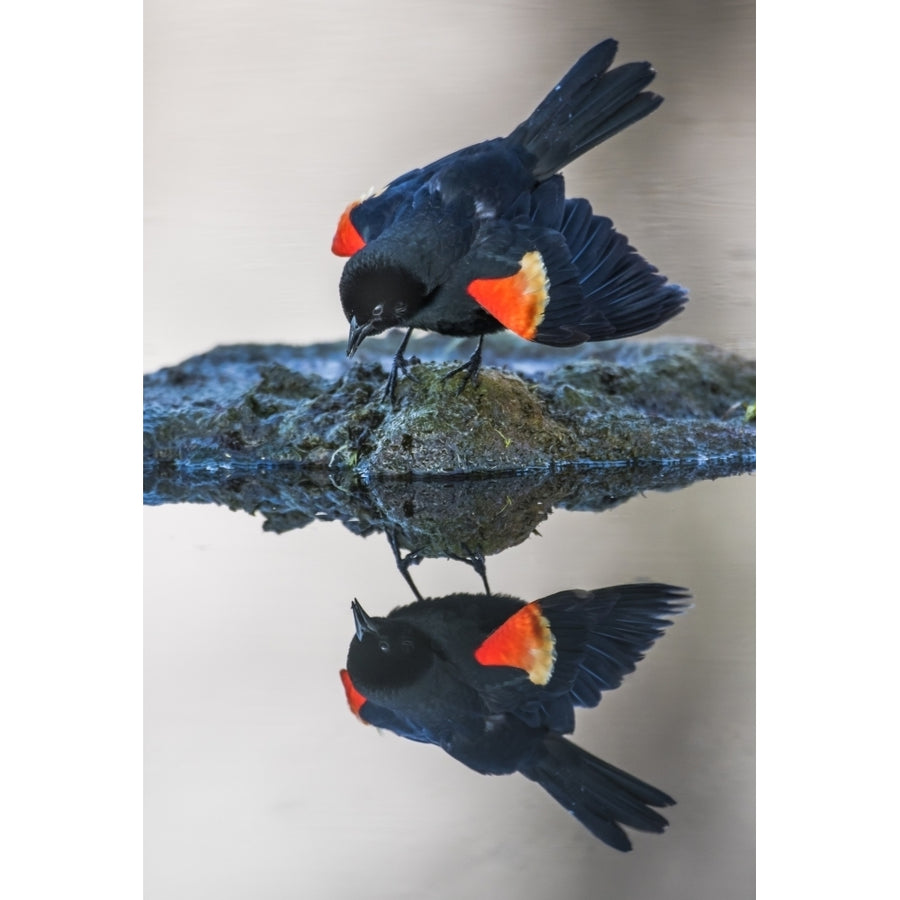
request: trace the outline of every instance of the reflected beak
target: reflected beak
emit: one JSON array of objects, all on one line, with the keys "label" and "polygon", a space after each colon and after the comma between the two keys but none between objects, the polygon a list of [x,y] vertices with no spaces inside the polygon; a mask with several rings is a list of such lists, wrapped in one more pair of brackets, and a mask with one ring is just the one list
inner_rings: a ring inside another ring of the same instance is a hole
[{"label": "reflected beak", "polygon": [[353,613],[356,630],[356,638],[361,641],[366,633],[377,633],[375,626],[372,620],[359,604],[358,600],[354,598],[351,607]]},{"label": "reflected beak", "polygon": [[350,330],[346,354],[351,357],[355,354],[363,340],[371,333],[374,327],[374,323],[370,321],[362,325],[358,324],[355,316],[350,319]]}]

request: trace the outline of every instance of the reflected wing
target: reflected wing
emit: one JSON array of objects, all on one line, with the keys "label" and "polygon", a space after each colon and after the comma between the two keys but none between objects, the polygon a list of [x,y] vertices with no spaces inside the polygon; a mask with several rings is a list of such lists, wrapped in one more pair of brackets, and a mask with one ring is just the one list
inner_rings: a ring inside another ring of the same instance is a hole
[{"label": "reflected wing", "polygon": [[389,730],[401,737],[420,742],[440,745],[441,742],[433,737],[427,728],[385,707],[376,705],[371,701],[366,701],[360,709],[359,716],[365,723],[375,726],[376,728]]},{"label": "reflected wing", "polygon": [[388,708],[375,704],[358,691],[346,669],[342,669],[339,674],[350,710],[365,724],[373,725],[377,728],[389,730],[402,737],[421,742],[440,744],[439,740],[433,738],[425,727],[402,715]]},{"label": "reflected wing", "polygon": [[561,734],[574,730],[574,706],[592,707],[598,704],[604,691],[616,689],[671,623],[671,617],[682,611],[690,601],[686,589],[665,584],[648,583],[623,585],[590,591],[565,590],[537,601],[555,639],[553,674],[544,686],[532,684],[526,671],[515,669],[505,682],[489,689],[489,703],[492,711],[513,713],[531,726],[543,725]]}]

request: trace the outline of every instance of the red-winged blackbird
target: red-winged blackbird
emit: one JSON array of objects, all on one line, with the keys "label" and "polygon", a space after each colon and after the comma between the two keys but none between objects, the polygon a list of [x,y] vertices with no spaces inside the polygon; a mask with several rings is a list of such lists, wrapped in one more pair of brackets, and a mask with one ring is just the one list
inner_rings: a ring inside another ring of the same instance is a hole
[{"label": "red-winged blackbird", "polygon": [[596,707],[603,692],[616,688],[670,623],[667,618],[686,607],[688,596],[684,589],[663,584],[632,584],[587,591],[565,590],[530,603],[505,595],[454,594],[397,607],[385,618],[369,616],[355,599],[352,606],[357,634],[350,644],[346,669],[340,672],[350,709],[363,721],[413,740],[438,745],[458,761],[483,774],[507,774],[518,771],[541,786],[601,840],[622,851],[632,846],[621,825],[658,833],[669,823],[654,809],[675,803],[667,794],[589,754],[562,736],[575,730],[574,707]]},{"label": "red-winged blackbird", "polygon": [[340,280],[340,296],[350,329],[347,353],[351,357],[366,337],[399,325],[408,329],[391,368],[386,394],[392,397],[399,367],[406,370],[405,350],[413,328],[454,336],[479,336],[478,346],[469,361],[448,374],[464,371],[463,387],[479,371],[483,335],[506,328],[529,340],[560,347],[624,337],[648,331],[680,312],[687,300],[685,289],[670,283],[633,249],[608,218],[594,215],[587,199],[566,199],[560,168],[659,107],[663,97],[643,90],[656,75],[648,62],[633,62],[609,70],[618,45],[610,38],[587,51],[528,118],[504,138],[492,139],[457,151],[425,167],[404,174],[379,191],[350,204],[341,217],[331,247],[335,254],[349,257]]}]

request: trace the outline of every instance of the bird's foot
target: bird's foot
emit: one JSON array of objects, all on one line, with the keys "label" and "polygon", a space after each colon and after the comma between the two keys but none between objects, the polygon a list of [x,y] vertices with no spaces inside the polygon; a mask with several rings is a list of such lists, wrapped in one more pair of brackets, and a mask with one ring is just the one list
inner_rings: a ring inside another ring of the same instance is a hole
[{"label": "bird's foot", "polygon": [[468,547],[464,545],[463,549],[467,555],[461,556],[454,554],[448,554],[449,558],[454,560],[465,563],[473,568],[476,573],[480,576],[485,590],[485,595],[491,596],[491,592],[489,586],[487,577],[485,557],[481,551],[473,551]]},{"label": "bird's foot", "polygon": [[483,336],[481,336],[475,351],[466,362],[458,366],[453,369],[443,377],[444,381],[448,380],[456,374],[463,373],[463,380],[456,394],[461,394],[462,392],[470,382],[477,385],[482,359],[482,352]]},{"label": "bird's foot", "polygon": [[392,527],[388,527],[385,531],[388,542],[393,554],[397,568],[417,599],[421,601],[423,598],[411,576],[409,570],[412,565],[417,565],[422,561],[421,550],[410,551],[405,557],[401,553],[397,531]]},{"label": "bird's foot", "polygon": [[418,358],[412,357],[408,359],[399,354],[394,357],[391,369],[387,380],[382,398],[383,402],[390,402],[392,406],[396,405],[396,400],[395,393],[400,371],[407,377],[418,380],[409,370],[411,365],[419,362]]}]

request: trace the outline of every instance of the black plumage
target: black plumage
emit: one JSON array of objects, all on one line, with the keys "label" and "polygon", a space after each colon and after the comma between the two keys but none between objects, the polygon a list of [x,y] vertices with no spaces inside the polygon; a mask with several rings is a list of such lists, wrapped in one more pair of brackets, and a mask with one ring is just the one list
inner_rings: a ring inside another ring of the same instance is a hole
[{"label": "black plumage", "polygon": [[621,825],[652,832],[662,832],[668,821],[655,809],[675,802],[666,793],[595,757],[563,736],[575,730],[575,707],[596,707],[604,692],[617,688],[689,598],[684,589],[662,584],[632,584],[587,591],[563,591],[530,603],[504,595],[456,594],[400,606],[385,617],[369,616],[357,601],[352,604],[356,629],[342,677],[350,706],[363,721],[413,740],[434,744],[465,765],[486,775],[519,772],[537,783],[602,841],[622,851],[632,846]]},{"label": "black plumage", "polygon": [[394,362],[387,390],[392,396],[398,368],[406,368],[405,349],[413,328],[454,336],[477,336],[480,341],[473,357],[458,369],[469,379],[477,375],[483,336],[506,328],[529,340],[562,347],[648,332],[680,312],[688,300],[685,290],[667,280],[616,231],[608,218],[595,215],[587,199],[567,199],[560,168],[651,112],[663,101],[659,95],[645,90],[656,74],[648,62],[633,62],[610,69],[618,44],[609,38],[586,53],[523,123],[507,136],[472,145],[397,178],[380,191],[350,205],[341,218],[331,249],[348,258],[340,282],[341,303],[351,327],[347,353],[352,356],[365,338],[395,326],[408,329]]}]

